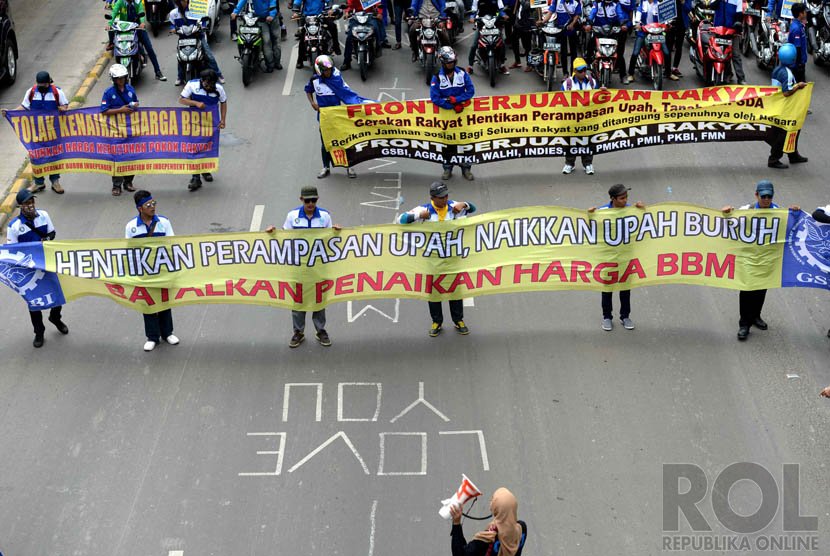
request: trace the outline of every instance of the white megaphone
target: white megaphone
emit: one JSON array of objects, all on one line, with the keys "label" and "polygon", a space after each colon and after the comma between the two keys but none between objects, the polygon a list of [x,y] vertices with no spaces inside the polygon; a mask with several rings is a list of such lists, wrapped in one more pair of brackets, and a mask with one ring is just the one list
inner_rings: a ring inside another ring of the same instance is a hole
[{"label": "white megaphone", "polygon": [[446,520],[451,518],[450,510],[451,506],[463,507],[468,501],[482,494],[479,490],[470,480],[466,475],[462,474],[462,481],[458,489],[451,498],[442,500],[442,507],[439,511],[439,515]]}]

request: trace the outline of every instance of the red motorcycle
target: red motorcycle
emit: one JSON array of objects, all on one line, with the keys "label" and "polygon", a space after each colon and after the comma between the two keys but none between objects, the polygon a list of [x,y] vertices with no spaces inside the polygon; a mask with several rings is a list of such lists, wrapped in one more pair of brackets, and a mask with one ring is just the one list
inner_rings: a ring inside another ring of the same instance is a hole
[{"label": "red motorcycle", "polygon": [[733,55],[733,38],[736,33],[734,29],[722,26],[714,26],[708,21],[701,21],[698,26],[696,41],[690,49],[690,59],[697,75],[702,78],[707,86],[720,85],[725,84],[727,71],[730,66]]},{"label": "red motorcycle", "polygon": [[662,90],[665,59],[666,54],[663,49],[666,43],[666,35],[671,26],[666,23],[655,23],[641,25],[641,31],[645,33],[644,41],[638,56],[637,63],[637,68],[639,72],[643,77],[651,79],[654,90]]}]

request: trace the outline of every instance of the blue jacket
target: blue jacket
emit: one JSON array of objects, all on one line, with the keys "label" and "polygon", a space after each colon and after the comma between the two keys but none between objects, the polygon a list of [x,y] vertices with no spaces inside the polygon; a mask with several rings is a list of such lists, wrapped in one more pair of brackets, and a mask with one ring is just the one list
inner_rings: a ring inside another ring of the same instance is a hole
[{"label": "blue jacket", "polygon": [[733,27],[736,22],[741,22],[742,16],[742,0],[718,0],[715,5],[714,11],[713,24],[716,26]]},{"label": "blue jacket", "polygon": [[[278,5],[277,0],[250,0],[252,4],[254,12],[258,17],[269,17],[276,18],[278,13]],[[233,13],[239,15],[245,7],[249,0],[239,0],[236,7],[233,11]]]},{"label": "blue jacket", "polygon": [[807,40],[804,26],[800,20],[794,18],[790,25],[788,38],[788,42],[794,45],[797,49],[796,66],[805,66],[808,58],[807,51]]},{"label": "blue jacket", "polygon": [[[445,9],[446,5],[445,0],[430,0],[433,6],[438,10],[440,17],[446,17]],[[410,8],[415,16],[419,15],[424,0],[412,0]]]},{"label": "blue jacket", "polygon": [[629,21],[623,8],[616,1],[607,6],[601,2],[592,7],[588,20],[591,25],[600,26],[608,25],[615,26],[619,26],[628,25]]},{"label": "blue jacket", "polygon": [[781,87],[782,92],[789,92],[797,84],[793,73],[788,67],[779,64],[773,71],[771,77],[771,86]]},{"label": "blue jacket", "polygon": [[295,0],[293,6],[296,11],[301,9],[303,16],[318,15],[326,11],[327,5],[326,0]]},{"label": "blue jacket", "polygon": [[[626,15],[629,21],[632,21],[633,14],[639,7],[642,2],[639,0],[618,0],[618,2],[623,11]],[[644,2],[648,0],[642,0]]]},{"label": "blue jacket", "polygon": [[430,98],[434,105],[447,109],[453,109],[453,105],[448,101],[449,97],[454,96],[457,103],[463,102],[471,99],[475,94],[475,90],[469,74],[457,67],[455,68],[452,76],[446,75],[443,65],[439,70],[437,74],[432,77],[430,88]]},{"label": "blue jacket", "polygon": [[[651,2],[648,0],[642,0],[637,10],[640,14],[640,25],[644,25],[648,23],[652,23],[656,22],[661,23],[658,12],[654,18],[653,21],[649,22],[649,7],[651,7]],[[644,31],[638,30],[636,34],[637,37],[645,37],[646,33]],[[659,1],[655,0],[654,6],[658,5]]]},{"label": "blue jacket", "polygon": [[116,86],[114,85],[106,89],[103,94],[100,110],[102,112],[112,109],[120,108],[134,102],[138,102],[138,98],[134,89],[129,83],[126,83],[124,92],[119,92]]},{"label": "blue jacket", "polygon": [[[574,15],[578,16],[582,16],[582,4],[581,0],[557,0],[549,5],[548,11],[553,13],[554,20],[557,27],[564,28],[571,20]],[[566,31],[566,35],[572,35],[576,33],[575,29],[572,31]]]},{"label": "blue jacket", "polygon": [[768,0],[767,5],[767,15],[772,19],[779,19],[781,12],[783,4],[783,0]]},{"label": "blue jacket", "polygon": [[[342,104],[358,104],[374,102],[373,100],[362,97],[352,90],[344,81],[339,70],[334,67],[331,77],[325,78],[320,75],[315,75],[309,80],[304,89],[306,93],[315,93],[316,101],[320,108],[335,106]],[[319,111],[317,117],[319,121]]]}]

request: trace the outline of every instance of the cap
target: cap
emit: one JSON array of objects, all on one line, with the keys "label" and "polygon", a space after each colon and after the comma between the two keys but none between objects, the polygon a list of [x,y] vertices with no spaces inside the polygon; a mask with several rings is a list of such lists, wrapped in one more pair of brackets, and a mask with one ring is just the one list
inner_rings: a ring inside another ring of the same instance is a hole
[{"label": "cap", "polygon": [[301,197],[306,198],[312,198],[319,197],[318,191],[315,186],[304,186],[301,190]]},{"label": "cap", "polygon": [[762,180],[757,183],[756,188],[756,192],[759,196],[768,195],[774,195],[774,187],[771,181],[767,180]]},{"label": "cap", "polygon": [[31,190],[23,188],[19,191],[16,196],[16,202],[18,206],[24,204],[30,200],[35,198],[36,196]]},{"label": "cap", "polygon": [[448,195],[448,189],[447,185],[439,181],[435,181],[430,186],[430,197],[443,197]]},{"label": "cap", "polygon": [[46,83],[50,84],[53,83],[49,73],[45,71],[39,71],[36,76],[36,83]]},{"label": "cap", "polygon": [[631,190],[631,188],[628,188],[622,184],[615,184],[608,190],[609,196],[613,198],[621,195]]},{"label": "cap", "polygon": [[588,68],[588,65],[584,59],[580,57],[577,57],[573,62],[573,70],[576,71],[580,71],[584,70]]}]

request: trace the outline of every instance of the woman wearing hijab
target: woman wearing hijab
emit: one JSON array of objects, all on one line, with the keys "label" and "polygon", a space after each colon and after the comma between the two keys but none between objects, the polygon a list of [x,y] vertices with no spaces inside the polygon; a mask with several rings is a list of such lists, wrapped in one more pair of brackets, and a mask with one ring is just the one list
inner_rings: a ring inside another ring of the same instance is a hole
[{"label": "woman wearing hijab", "polygon": [[468,544],[464,536],[461,524],[462,509],[454,505],[450,508],[452,519],[451,541],[452,556],[521,556],[527,533],[527,528],[525,522],[517,520],[517,510],[518,504],[514,495],[507,489],[502,487],[495,491],[490,502],[490,509],[494,518],[487,529],[476,534]]}]

